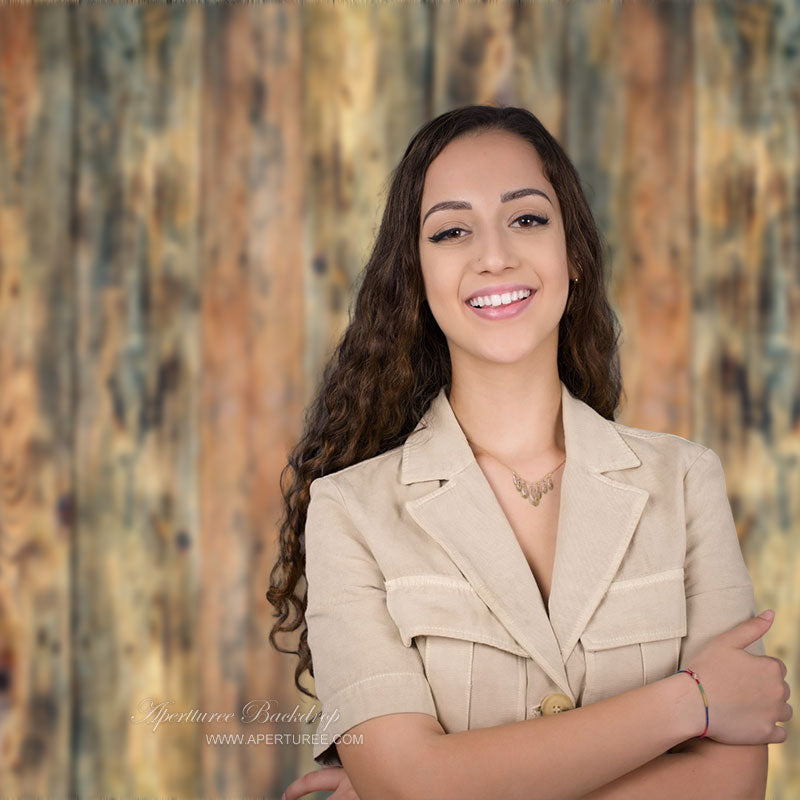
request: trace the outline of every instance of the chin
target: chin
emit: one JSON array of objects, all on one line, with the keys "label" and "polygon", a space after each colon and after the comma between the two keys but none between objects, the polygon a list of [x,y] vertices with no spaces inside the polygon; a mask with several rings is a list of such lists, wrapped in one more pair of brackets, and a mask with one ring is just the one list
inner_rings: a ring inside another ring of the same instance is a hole
[{"label": "chin", "polygon": [[479,349],[474,355],[484,361],[500,364],[516,364],[524,361],[533,355],[536,349],[535,344],[528,347],[524,347],[516,346],[512,348],[506,347],[499,347],[488,349]]},{"label": "chin", "polygon": [[519,334],[511,331],[503,332],[498,331],[496,336],[485,336],[479,339],[475,335],[473,330],[456,339],[446,336],[450,342],[451,360],[453,353],[453,347],[463,355],[470,359],[497,364],[506,364],[510,365],[523,362],[534,356],[537,350],[541,350],[547,341],[547,337],[542,337],[529,332],[529,336],[521,341]]}]

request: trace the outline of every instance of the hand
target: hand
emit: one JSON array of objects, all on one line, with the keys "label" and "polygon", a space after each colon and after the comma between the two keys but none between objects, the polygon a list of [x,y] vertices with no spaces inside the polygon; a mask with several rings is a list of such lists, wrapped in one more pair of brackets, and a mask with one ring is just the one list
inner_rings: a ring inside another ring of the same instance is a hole
[{"label": "hand", "polygon": [[[772,619],[754,617],[715,637],[693,658],[690,665],[700,676],[709,703],[709,726],[707,737],[722,743],[747,745],[781,743],[787,739],[787,730],[775,723],[788,721],[792,716],[792,708],[788,702],[790,691],[788,683],[784,679],[787,671],[783,660],[770,656],[755,656],[745,651],[745,647],[763,636],[772,624]],[[698,718],[703,707],[702,698],[698,689],[697,696]]]},{"label": "hand", "polygon": [[349,779],[344,769],[340,767],[327,767],[311,771],[292,782],[287,788],[284,794],[284,800],[294,800],[317,791],[334,791],[328,800],[359,800],[358,796],[351,784]]}]

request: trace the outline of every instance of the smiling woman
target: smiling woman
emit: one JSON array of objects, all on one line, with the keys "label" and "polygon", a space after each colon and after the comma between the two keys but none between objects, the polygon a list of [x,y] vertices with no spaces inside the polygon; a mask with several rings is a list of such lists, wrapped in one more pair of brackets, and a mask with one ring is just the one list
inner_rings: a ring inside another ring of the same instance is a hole
[{"label": "smiling woman", "polygon": [[301,627],[295,683],[307,668],[323,707],[313,754],[317,763],[340,768],[301,777],[286,790],[288,800],[318,789],[336,789],[335,798],[528,798],[533,785],[538,798],[635,796],[674,797],[691,781],[698,797],[763,798],[768,743],[786,740],[779,722],[791,718],[784,663],[765,654],[762,636],[772,621],[754,616],[753,585],[742,558],[719,458],[710,448],[675,435],[633,428],[614,421],[621,392],[617,320],[608,300],[600,238],[574,168],[558,143],[529,110],[470,105],[441,115],[416,132],[393,176],[383,220],[359,290],[352,319],[333,355],[306,418],[305,432],[289,458],[279,557],[268,596],[280,614],[271,635]]},{"label": "smiling woman", "polygon": [[[505,130],[466,134],[448,144],[428,168],[420,206],[426,210],[420,228],[419,253],[426,298],[434,318],[447,337],[451,359],[481,359],[481,370],[509,376],[508,363],[527,361],[527,369],[514,369],[518,378],[533,386],[534,359],[524,355],[538,353],[538,361],[549,359],[554,375],[560,321],[567,298],[569,277],[578,280],[577,267],[568,268],[567,244],[557,194],[545,174],[538,153],[523,137]],[[535,185],[511,189],[522,175]],[[519,449],[529,452],[541,449],[539,441]],[[453,373],[461,374],[460,364],[452,363]],[[442,196],[456,199],[438,200]]]}]

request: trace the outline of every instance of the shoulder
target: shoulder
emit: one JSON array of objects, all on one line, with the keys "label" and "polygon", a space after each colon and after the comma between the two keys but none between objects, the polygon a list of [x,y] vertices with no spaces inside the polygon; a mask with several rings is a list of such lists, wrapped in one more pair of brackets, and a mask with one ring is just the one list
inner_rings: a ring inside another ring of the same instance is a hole
[{"label": "shoulder", "polygon": [[315,479],[310,486],[311,497],[323,487],[334,491],[346,503],[352,498],[363,497],[365,492],[384,494],[387,489],[396,487],[400,482],[400,475],[402,466],[403,444],[377,455]]},{"label": "shoulder", "polygon": [[649,430],[626,425],[616,421],[609,420],[609,422],[626,443],[637,455],[644,465],[660,468],[668,468],[685,475],[688,471],[701,456],[714,459],[716,455],[710,448],[700,443],[672,433]]}]

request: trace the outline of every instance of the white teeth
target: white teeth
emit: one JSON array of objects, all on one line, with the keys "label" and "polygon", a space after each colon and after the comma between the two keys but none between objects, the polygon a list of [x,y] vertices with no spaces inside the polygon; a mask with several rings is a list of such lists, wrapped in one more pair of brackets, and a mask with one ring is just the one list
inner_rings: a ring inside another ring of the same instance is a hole
[{"label": "white teeth", "polygon": [[531,290],[516,290],[499,294],[494,294],[481,297],[476,297],[469,300],[469,304],[474,307],[478,308],[486,306],[494,306],[507,305],[518,300],[526,298],[531,294]]}]

